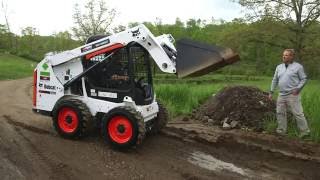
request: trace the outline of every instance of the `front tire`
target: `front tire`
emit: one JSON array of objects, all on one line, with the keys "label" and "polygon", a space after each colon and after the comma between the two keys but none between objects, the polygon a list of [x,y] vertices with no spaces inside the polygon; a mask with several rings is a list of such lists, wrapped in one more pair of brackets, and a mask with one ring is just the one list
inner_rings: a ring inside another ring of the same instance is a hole
[{"label": "front tire", "polygon": [[80,138],[85,136],[92,130],[93,126],[92,117],[90,112],[86,105],[81,101],[77,99],[61,99],[63,100],[59,100],[54,109],[53,114],[53,125],[58,134],[65,138],[72,139]]},{"label": "front tire", "polygon": [[144,123],[143,118],[140,113],[133,109],[129,107],[119,107],[114,109],[109,112],[102,118],[102,122],[101,127],[102,134],[106,142],[110,144],[113,147],[119,149],[125,149],[136,145],[141,144],[145,136],[145,127]]}]

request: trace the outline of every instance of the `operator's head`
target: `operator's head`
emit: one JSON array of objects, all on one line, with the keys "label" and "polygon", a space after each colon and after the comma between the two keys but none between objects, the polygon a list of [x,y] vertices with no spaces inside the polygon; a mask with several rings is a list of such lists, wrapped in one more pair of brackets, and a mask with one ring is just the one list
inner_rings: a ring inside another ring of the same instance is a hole
[{"label": "operator's head", "polygon": [[289,63],[293,62],[295,54],[295,53],[294,49],[285,49],[283,53],[283,63]]}]

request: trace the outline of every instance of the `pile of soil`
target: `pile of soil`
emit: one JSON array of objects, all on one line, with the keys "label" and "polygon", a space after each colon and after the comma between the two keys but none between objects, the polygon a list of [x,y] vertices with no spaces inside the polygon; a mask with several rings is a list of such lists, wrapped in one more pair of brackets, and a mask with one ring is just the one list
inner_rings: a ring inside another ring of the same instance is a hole
[{"label": "pile of soil", "polygon": [[264,120],[271,117],[275,117],[275,102],[268,99],[268,93],[261,90],[255,87],[245,86],[231,86],[224,88],[206,102],[192,113],[191,118],[194,119],[200,120],[204,123],[212,125],[217,125],[221,126],[226,129],[237,128],[243,128],[252,130],[257,131],[263,131]]}]

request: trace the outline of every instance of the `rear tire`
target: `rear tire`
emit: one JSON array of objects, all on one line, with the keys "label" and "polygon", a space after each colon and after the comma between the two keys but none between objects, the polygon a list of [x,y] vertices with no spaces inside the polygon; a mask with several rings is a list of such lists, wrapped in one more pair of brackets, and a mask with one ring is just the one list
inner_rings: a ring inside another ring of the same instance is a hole
[{"label": "rear tire", "polygon": [[76,99],[62,99],[60,100],[59,100],[55,107],[53,111],[53,125],[58,134],[65,138],[72,139],[80,138],[86,136],[93,129],[93,125],[91,113],[90,112],[86,105],[81,101]]},{"label": "rear tire", "polygon": [[112,110],[105,115],[102,119],[101,128],[102,134],[106,142],[110,144],[113,147],[117,149],[125,149],[136,145],[141,144],[145,136],[145,132],[146,132],[144,123],[143,118],[140,113],[133,109],[129,107],[119,107]]},{"label": "rear tire", "polygon": [[153,119],[153,125],[150,132],[152,133],[150,134],[158,134],[166,125],[168,121],[169,117],[168,111],[167,110],[164,105],[160,102],[158,100],[157,104],[158,102],[159,111],[156,118]]}]

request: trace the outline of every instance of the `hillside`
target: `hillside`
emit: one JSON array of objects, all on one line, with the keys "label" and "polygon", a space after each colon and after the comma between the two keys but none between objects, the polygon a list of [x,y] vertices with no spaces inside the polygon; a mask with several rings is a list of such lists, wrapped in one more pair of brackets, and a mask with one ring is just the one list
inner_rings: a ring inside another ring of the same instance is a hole
[{"label": "hillside", "polygon": [[33,61],[13,55],[9,54],[1,54],[0,52],[0,80],[5,80],[22,78],[24,77],[31,76],[34,68],[36,65],[37,64]]}]

